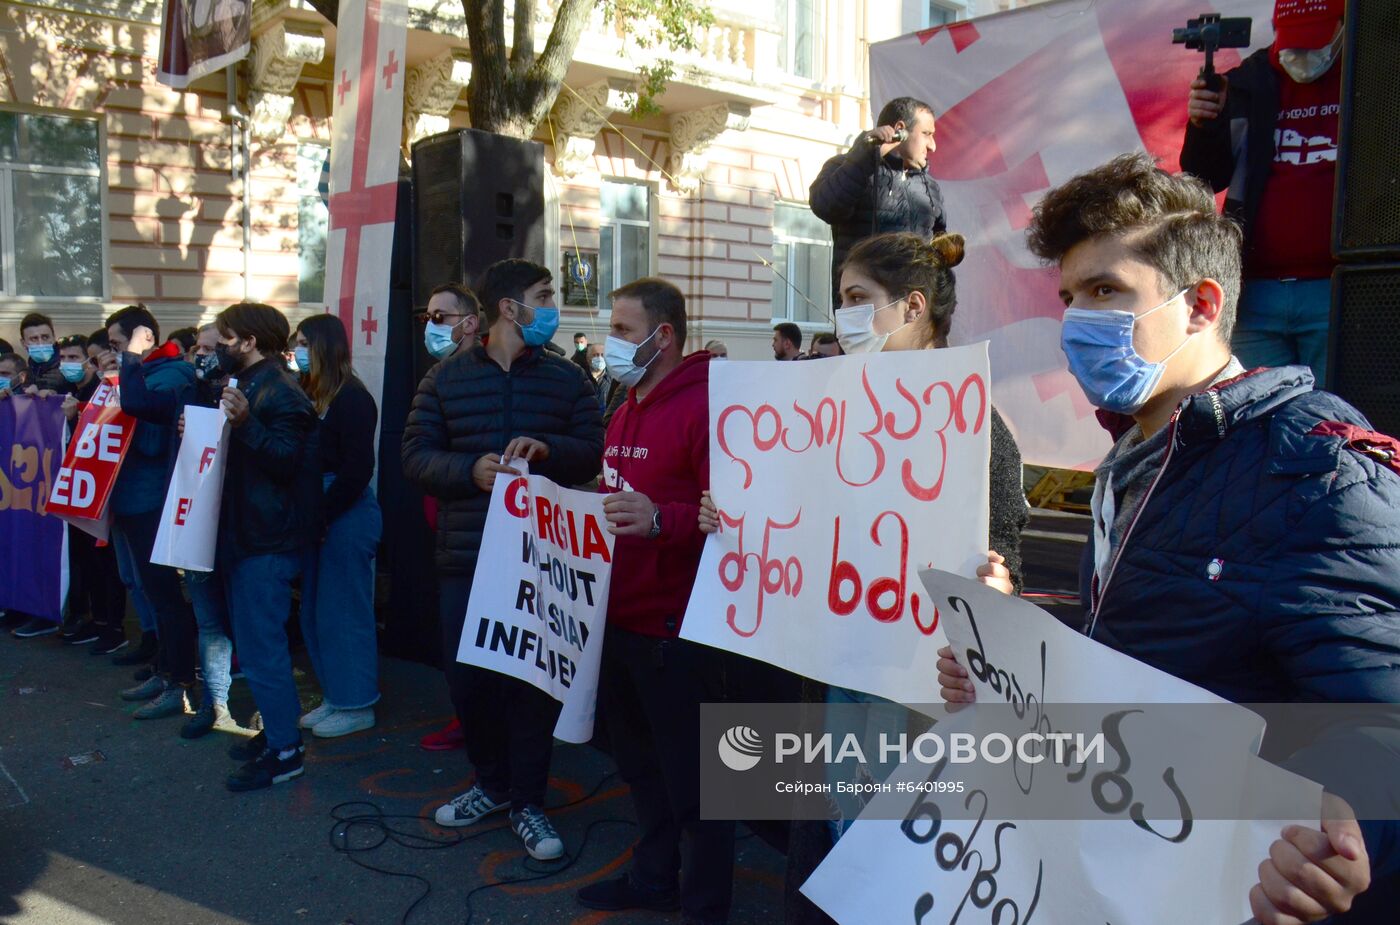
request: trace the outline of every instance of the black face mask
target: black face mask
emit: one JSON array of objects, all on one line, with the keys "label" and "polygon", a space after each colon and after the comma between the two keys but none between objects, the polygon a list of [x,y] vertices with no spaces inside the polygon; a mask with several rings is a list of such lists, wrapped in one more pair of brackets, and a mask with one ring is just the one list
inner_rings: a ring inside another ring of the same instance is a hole
[{"label": "black face mask", "polygon": [[197,377],[201,379],[214,379],[220,377],[220,363],[216,347],[216,353],[197,355],[194,363]]},{"label": "black face mask", "polygon": [[227,345],[220,343],[215,346],[215,356],[219,372],[224,376],[228,376],[238,371],[240,367],[240,357],[233,354]]}]

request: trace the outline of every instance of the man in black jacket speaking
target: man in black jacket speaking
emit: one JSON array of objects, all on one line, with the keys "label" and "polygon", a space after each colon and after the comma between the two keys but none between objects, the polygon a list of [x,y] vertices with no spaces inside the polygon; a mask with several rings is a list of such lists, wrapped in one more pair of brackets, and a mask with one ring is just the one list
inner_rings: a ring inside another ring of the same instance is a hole
[{"label": "man in black jacket speaking", "polygon": [[440,501],[437,544],[444,668],[469,757],[477,772],[475,785],[436,811],[436,821],[443,826],[468,826],[495,812],[509,809],[512,827],[532,857],[548,861],[563,856],[563,843],[543,812],[553,738],[561,703],[524,681],[457,662],[456,657],[495,478],[512,458],[525,459],[533,472],[566,486],[590,482],[602,468],[603,428],[595,388],[577,365],[544,351],[559,324],[550,270],[527,260],[509,259],[490,266],[477,290],[489,334],[482,343],[441,361],[420,382],[406,426],[401,455],[405,476]]},{"label": "man in black jacket speaking", "polygon": [[927,171],[927,158],[935,149],[935,120],[931,105],[910,97],[900,97],[890,101],[881,109],[875,130],[862,134],[845,154],[833,156],[824,165],[809,191],[811,211],[832,227],[834,242],[832,269],[833,308],[840,305],[839,284],[840,269],[849,250],[862,239],[885,232],[912,232],[927,240],[948,229],[940,187]]}]

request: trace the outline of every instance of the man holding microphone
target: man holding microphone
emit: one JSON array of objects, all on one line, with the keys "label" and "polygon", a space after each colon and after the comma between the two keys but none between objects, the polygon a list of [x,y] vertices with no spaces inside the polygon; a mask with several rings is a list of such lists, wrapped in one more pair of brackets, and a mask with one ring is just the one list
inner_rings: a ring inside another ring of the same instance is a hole
[{"label": "man holding microphone", "polygon": [[832,266],[833,306],[839,305],[839,272],[848,250],[862,239],[885,232],[914,232],[927,240],[947,229],[947,223],[940,188],[927,171],[927,159],[935,149],[935,118],[931,105],[910,97],[900,97],[888,102],[879,113],[877,128],[861,135],[846,153],[829,158],[808,191],[812,212],[832,227],[834,246]]}]

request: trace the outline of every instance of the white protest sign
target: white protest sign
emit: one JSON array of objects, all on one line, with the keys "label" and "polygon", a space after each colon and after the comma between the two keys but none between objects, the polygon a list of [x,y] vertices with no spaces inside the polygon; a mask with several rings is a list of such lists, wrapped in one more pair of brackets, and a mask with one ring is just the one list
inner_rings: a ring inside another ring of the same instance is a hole
[{"label": "white protest sign", "polygon": [[918,569],[935,566],[971,575],[986,560],[991,412],[986,345],[875,354],[786,363],[732,361],[710,367],[710,490],[721,515],[721,531],[708,539],[680,636],[774,664],[805,676],[909,704],[936,697],[931,667],[944,640],[937,613],[917,582]]},{"label": "white protest sign", "polygon": [[[920,573],[932,601],[938,602],[950,643],[973,679],[978,704],[936,725],[941,736],[978,728],[979,713],[1010,703],[1028,731],[1061,731],[1054,717],[1075,704],[1102,716],[1109,747],[1101,762],[1040,765],[1032,778],[1025,763],[980,764],[962,793],[903,793],[900,788],[923,781],[964,779],[956,764],[905,763],[890,779],[894,792],[876,796],[801,890],[840,924],[912,920],[918,925],[949,925],[970,905],[1001,921],[1061,925],[1190,922],[1200,925],[1238,925],[1249,918],[1248,892],[1282,825],[1292,821],[1317,828],[1317,817],[1249,822],[1260,805],[1321,808],[1321,787],[1255,757],[1265,724],[1259,716],[1078,634],[1027,602],[945,572]],[[1169,729],[1175,716],[1199,708],[1180,705],[1209,705],[1213,733],[1220,722],[1239,749],[1229,756],[1191,747],[1190,730]],[[1078,819],[1045,818],[1044,792],[1077,792],[1089,808]],[[1242,813],[1236,818],[1198,818],[1192,808],[1211,801],[1223,791],[1238,796]],[[1183,743],[1164,768],[1143,737],[1147,728]],[[972,819],[953,817],[968,806],[979,813]]]},{"label": "white protest sign", "polygon": [[208,573],[214,569],[222,492],[228,449],[228,420],[221,408],[207,408],[190,405],[184,409],[184,434],[171,478],[151,556],[152,563]]},{"label": "white protest sign", "polygon": [[564,704],[553,734],[563,741],[583,744],[592,738],[614,539],[606,530],[602,494],[559,487],[543,476],[496,476],[457,657],[457,661],[513,676],[533,685]]}]

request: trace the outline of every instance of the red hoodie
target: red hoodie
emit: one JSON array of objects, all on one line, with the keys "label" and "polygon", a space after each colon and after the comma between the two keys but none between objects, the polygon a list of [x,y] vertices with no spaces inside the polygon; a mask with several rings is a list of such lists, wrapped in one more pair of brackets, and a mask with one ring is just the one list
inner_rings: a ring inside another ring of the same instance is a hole
[{"label": "red hoodie", "polygon": [[611,419],[605,439],[601,490],[607,493],[626,490],[643,493],[660,508],[662,529],[658,540],[624,536],[616,539],[607,617],[609,625],[648,636],[673,637],[678,634],[696,576],[705,538],[697,526],[701,493],[708,488],[709,462],[708,366],[712,355],[702,351],[689,355],[640,401],[633,389]]}]

